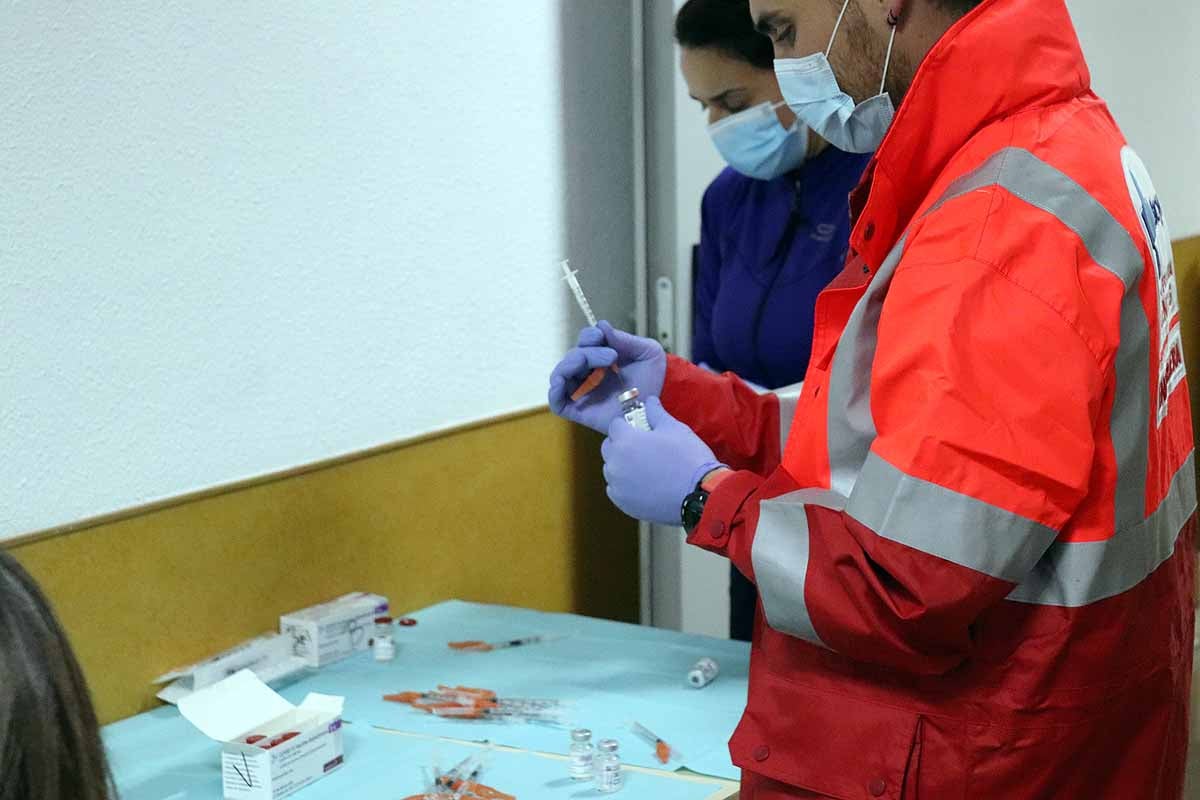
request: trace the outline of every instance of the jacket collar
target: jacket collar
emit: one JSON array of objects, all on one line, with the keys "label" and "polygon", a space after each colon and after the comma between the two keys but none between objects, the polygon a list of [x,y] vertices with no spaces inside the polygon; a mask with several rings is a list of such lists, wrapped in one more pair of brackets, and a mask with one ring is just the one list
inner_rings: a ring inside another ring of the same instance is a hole
[{"label": "jacket collar", "polygon": [[899,238],[951,159],[973,136],[991,124],[1021,112],[1066,102],[1090,91],[1090,75],[1064,0],[987,0],[949,29],[924,59],[911,86],[852,203],[853,210],[860,207],[850,244],[874,270]]}]

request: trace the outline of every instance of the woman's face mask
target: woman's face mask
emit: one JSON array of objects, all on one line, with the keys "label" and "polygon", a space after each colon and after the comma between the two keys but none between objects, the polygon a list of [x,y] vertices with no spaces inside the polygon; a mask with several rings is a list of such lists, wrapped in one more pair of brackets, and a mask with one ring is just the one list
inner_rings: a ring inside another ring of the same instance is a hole
[{"label": "woman's face mask", "polygon": [[808,129],[797,120],[790,128],[784,128],[780,122],[776,110],[785,103],[764,102],[714,123],[708,127],[708,132],[720,154],[731,167],[743,175],[762,180],[770,180],[801,167],[806,157],[808,146]]}]

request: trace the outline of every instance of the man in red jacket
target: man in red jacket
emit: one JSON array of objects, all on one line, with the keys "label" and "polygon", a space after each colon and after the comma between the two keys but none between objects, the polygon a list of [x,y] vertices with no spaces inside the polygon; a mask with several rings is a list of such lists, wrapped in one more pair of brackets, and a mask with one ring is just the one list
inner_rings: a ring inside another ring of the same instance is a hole
[{"label": "man in red jacket", "polygon": [[[550,403],[558,414],[609,433],[603,448],[609,495],[627,514],[686,527],[691,543],[728,557],[760,590],[747,710],[730,744],[749,800],[791,797],[1179,800],[1188,734],[1195,495],[1193,446],[1170,238],[1151,178],[1095,93],[1063,0],[911,0],[907,6],[875,0],[751,0],[759,27],[776,43],[776,70],[785,99],[801,119],[842,149],[879,149],[851,203],[854,224],[847,267],[818,300],[811,362],[799,397],[757,395],[732,376],[713,376],[607,325],[587,329],[551,377]],[[637,431],[620,418],[617,396],[625,384],[642,389],[653,431]],[[569,396],[590,370],[617,364],[621,370],[577,403]]]}]

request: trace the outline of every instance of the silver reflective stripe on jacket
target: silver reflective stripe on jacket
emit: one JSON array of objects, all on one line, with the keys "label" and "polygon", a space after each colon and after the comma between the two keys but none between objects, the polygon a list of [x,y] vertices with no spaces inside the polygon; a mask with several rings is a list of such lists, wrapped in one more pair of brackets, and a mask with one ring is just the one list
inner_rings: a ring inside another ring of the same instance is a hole
[{"label": "silver reflective stripe on jacket", "polygon": [[812,623],[805,598],[805,590],[809,557],[809,532],[806,505],[816,505],[839,510],[844,508],[846,498],[821,490],[803,490],[762,501],[751,554],[755,577],[767,623],[774,629],[824,647]]},{"label": "silver reflective stripe on jacket", "polygon": [[1031,571],[1056,538],[1057,532],[1053,529],[972,497],[907,474],[871,452],[846,510],[855,519],[882,537],[1001,580],[1017,583]]},{"label": "silver reflective stripe on jacket", "polygon": [[877,345],[877,329],[885,296],[904,251],[906,237],[902,237],[890,252],[852,312],[835,350],[829,377],[827,428],[831,488],[844,496],[850,496],[871,446],[877,435],[870,409],[871,373]]},{"label": "silver reflective stripe on jacket", "polygon": [[771,391],[778,398],[779,407],[780,453],[784,452],[794,419],[799,400],[803,390],[804,382],[794,384]]},{"label": "silver reflective stripe on jacket", "polygon": [[1194,452],[1174,476],[1168,494],[1156,510],[1147,518],[1133,526],[1119,531],[1110,539],[1097,542],[1056,542],[1025,580],[1007,598],[1019,602],[1068,607],[1079,607],[1120,594],[1136,586],[1173,555],[1179,534],[1197,508]]}]

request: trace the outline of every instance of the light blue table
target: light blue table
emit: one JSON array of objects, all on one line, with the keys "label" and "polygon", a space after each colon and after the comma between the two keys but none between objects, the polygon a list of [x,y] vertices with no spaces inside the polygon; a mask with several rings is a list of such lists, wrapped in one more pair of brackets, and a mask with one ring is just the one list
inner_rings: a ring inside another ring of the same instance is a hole
[{"label": "light blue table", "polygon": [[[597,738],[618,738],[624,764],[662,769],[648,745],[630,734],[624,724],[636,718],[683,753],[683,761],[672,766],[736,781],[739,773],[729,760],[726,742],[740,715],[746,693],[748,645],[575,616],[451,601],[411,614],[420,624],[396,630],[397,658],[379,665],[366,654],[321,669],[280,691],[294,703],[312,691],[344,696],[346,767],[296,795],[301,800],[347,797],[394,800],[420,790],[420,771],[438,751],[442,765],[471,751],[466,745],[417,737],[487,741],[538,753],[565,754],[572,725],[590,727]],[[108,726],[103,733],[123,800],[208,800],[220,797],[218,746],[196,731],[170,706]],[[565,726],[444,720],[382,699],[385,693],[433,689],[438,683],[491,688],[502,695],[561,699],[566,705]],[[563,780],[564,764],[527,753],[496,751],[484,781],[523,799],[589,797],[596,793]],[[649,773],[632,773],[623,798],[704,799],[713,795],[716,784],[682,782]],[[550,642],[488,653],[459,653],[447,648],[449,640],[505,640],[537,634],[563,636]],[[721,676],[701,691],[685,686],[685,671],[701,656],[713,657],[721,666]],[[416,735],[394,736],[375,727]]]}]

